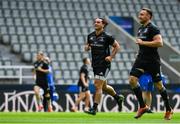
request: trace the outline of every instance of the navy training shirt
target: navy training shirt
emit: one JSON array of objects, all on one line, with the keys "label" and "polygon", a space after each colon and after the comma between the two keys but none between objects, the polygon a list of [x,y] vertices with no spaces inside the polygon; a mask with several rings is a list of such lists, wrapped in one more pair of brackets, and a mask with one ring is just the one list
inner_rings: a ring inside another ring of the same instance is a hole
[{"label": "navy training shirt", "polygon": [[[138,35],[137,33],[138,38],[139,38],[144,41],[149,42],[147,41],[152,41],[154,36],[160,34],[160,31],[158,27],[152,23],[150,22],[148,25],[144,26],[142,25],[138,30]],[[158,48],[156,47],[150,47],[142,45],[139,45],[139,52],[138,57],[139,57],[145,60],[149,60],[154,61],[154,60],[159,61],[160,59],[158,51]]]},{"label": "navy training shirt", "polygon": [[92,61],[92,66],[93,68],[102,67],[110,68],[110,62],[105,61],[105,58],[110,55],[110,46],[112,46],[114,44],[115,40],[113,37],[105,32],[103,32],[99,35],[97,37],[95,31],[91,33],[88,36],[88,43],[91,47]]}]

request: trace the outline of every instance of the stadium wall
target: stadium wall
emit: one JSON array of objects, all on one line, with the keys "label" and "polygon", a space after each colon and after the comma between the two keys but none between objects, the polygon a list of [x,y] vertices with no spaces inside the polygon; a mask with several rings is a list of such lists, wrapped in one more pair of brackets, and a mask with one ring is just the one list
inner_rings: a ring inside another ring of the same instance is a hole
[{"label": "stadium wall", "polygon": [[[7,112],[37,112],[36,105],[37,107],[37,103],[34,94],[35,93],[31,90],[33,89],[33,85],[1,85],[0,88],[0,111]],[[59,100],[55,102],[53,102],[54,111],[59,112],[70,112],[71,107],[75,104],[75,99],[77,99],[78,95],[78,87],[75,85],[66,85],[68,86],[63,85],[60,85],[56,86],[57,93],[59,94]],[[125,99],[123,107],[123,112],[133,112],[137,110],[138,106],[138,104],[136,98],[130,89],[129,85],[113,85],[113,86],[117,92],[122,93],[125,97]],[[118,107],[116,103],[112,97],[108,95],[104,94],[103,95],[102,99],[103,99],[99,105],[99,111],[106,112],[118,112]],[[171,85],[169,86],[167,85],[168,92],[170,96],[170,101],[173,107],[175,112],[180,112],[180,89],[178,89],[177,85]],[[165,110],[163,106],[164,104],[159,94],[156,94],[156,92],[153,92],[153,97],[152,110],[160,112]],[[83,112],[84,103],[85,102],[81,102],[79,106],[79,110]],[[90,105],[91,104],[92,106],[93,102],[93,95],[91,95]],[[94,87],[92,86],[91,85],[90,89],[93,94],[94,91]]]}]

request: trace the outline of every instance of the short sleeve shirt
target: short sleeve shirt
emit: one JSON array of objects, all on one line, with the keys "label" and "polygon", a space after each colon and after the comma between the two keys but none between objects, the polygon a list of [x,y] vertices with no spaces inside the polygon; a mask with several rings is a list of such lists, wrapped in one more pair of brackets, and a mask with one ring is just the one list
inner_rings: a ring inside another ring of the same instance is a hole
[{"label": "short sleeve shirt", "polygon": [[93,68],[100,67],[110,67],[110,62],[105,61],[105,58],[110,55],[110,45],[111,47],[114,43],[115,39],[110,35],[105,32],[102,32],[100,35],[96,36],[95,30],[94,32],[93,32],[88,35],[88,40],[87,38],[88,43],[91,47],[92,61],[92,66]]},{"label": "short sleeve shirt", "polygon": [[[85,63],[81,68],[79,74],[80,76],[83,72],[85,75],[85,80],[87,81],[88,80],[89,70],[87,65]],[[78,85],[81,86],[83,86],[83,82],[81,80],[79,76],[79,78]]]},{"label": "short sleeve shirt", "polygon": [[[48,83],[47,80],[47,74],[43,72],[36,70],[36,79],[36,83]],[[49,69],[49,68],[48,64],[42,61],[36,61],[34,64],[34,68],[37,69],[39,67],[41,67],[43,69]]]},{"label": "short sleeve shirt", "polygon": [[[150,22],[149,24],[145,26],[141,26],[138,31],[138,36],[137,34],[138,38],[140,38],[142,40],[147,42],[152,41],[154,36],[160,34],[160,31],[158,27],[152,23]],[[139,45],[139,57],[141,57],[143,59],[148,60],[152,60],[152,61],[156,60],[160,60],[160,58],[158,52],[158,48],[154,47],[150,47],[141,45]]]}]

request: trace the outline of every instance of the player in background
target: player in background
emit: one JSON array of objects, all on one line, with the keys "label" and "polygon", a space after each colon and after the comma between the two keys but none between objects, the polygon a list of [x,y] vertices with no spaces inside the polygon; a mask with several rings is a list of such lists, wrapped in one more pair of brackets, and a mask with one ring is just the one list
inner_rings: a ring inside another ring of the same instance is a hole
[{"label": "player in background", "polygon": [[81,101],[85,98],[85,106],[84,111],[88,111],[89,108],[90,98],[89,82],[88,77],[89,79],[89,70],[88,65],[91,65],[90,59],[88,58],[84,58],[83,60],[83,64],[80,70],[79,74],[79,76],[80,74],[78,83],[79,89],[79,96],[77,100],[75,102],[75,107],[74,105],[71,109],[71,111],[75,112],[78,111],[78,106]]},{"label": "player in background", "polygon": [[[48,72],[49,74],[49,69],[48,65],[44,60],[45,56],[43,52],[38,52],[36,56],[36,62],[34,64],[34,69],[36,78],[35,83],[34,90],[38,106],[38,111],[41,111],[43,108],[44,106],[44,111],[46,111],[46,107],[43,105],[45,105],[47,101],[48,103],[48,111],[51,112],[52,110],[49,90],[47,76]],[[43,89],[43,102],[42,104],[42,99],[40,93],[40,89]]]},{"label": "player in background", "polygon": [[131,87],[135,94],[140,105],[140,107],[137,112],[137,114],[135,117],[136,119],[140,118],[143,114],[147,112],[148,108],[148,107],[144,102],[142,95],[142,92],[138,82],[139,77],[145,72],[147,72],[151,74],[154,84],[160,93],[165,104],[166,111],[164,117],[164,119],[169,120],[171,119],[173,112],[171,107],[169,103],[169,98],[167,94],[166,89],[163,85],[162,83],[160,67],[160,57],[158,52],[158,48],[163,46],[163,42],[162,37],[160,33],[160,31],[157,26],[152,23],[151,21],[153,14],[151,10],[147,8],[144,8],[140,10],[138,18],[139,18],[139,22],[143,25],[139,28],[138,33],[138,37],[136,40],[136,44],[139,45],[139,50],[138,55],[130,72],[129,81]]},{"label": "player in background", "polygon": [[[154,90],[154,85],[152,80],[152,76],[148,73],[144,73],[144,74],[140,76],[139,81],[140,86],[142,91],[142,96],[145,103],[148,107],[147,113],[153,113],[152,109],[151,111],[152,97],[152,93]],[[164,86],[166,83],[167,83],[165,78],[163,74],[161,74],[162,82]]]},{"label": "player in background", "polygon": [[53,102],[58,100],[59,99],[59,95],[57,94],[55,84],[53,75],[53,71],[50,58],[46,56],[45,58],[44,56],[44,60],[48,65],[49,69],[49,73],[47,75],[48,84],[50,95],[51,101],[48,102],[52,102],[47,104],[53,104]]},{"label": "player in background", "polygon": [[58,94],[56,93],[56,89],[54,80],[53,71],[50,58],[49,57],[45,57],[45,59],[44,59],[47,64],[48,62],[49,69],[49,73],[47,74],[48,86],[50,90],[51,101],[57,101],[59,98]]},{"label": "player in background", "polygon": [[[121,111],[122,107],[122,103],[124,98],[122,95],[118,95],[115,90],[111,86],[107,84],[107,80],[106,78],[110,70],[111,63],[116,54],[119,50],[120,48],[119,44],[111,35],[107,34],[104,30],[107,24],[108,24],[106,20],[102,18],[96,18],[94,21],[94,27],[95,31],[89,34],[87,40],[87,42],[85,46],[85,51],[87,51],[91,50],[92,60],[92,66],[94,74],[94,83],[95,87],[94,100],[93,107],[89,109],[88,114],[96,115],[98,105],[100,102],[102,94],[103,91],[110,95],[114,97],[114,98],[117,102],[119,106],[119,111]],[[110,51],[111,47],[113,47],[112,51]]]},{"label": "player in background", "polygon": [[148,107],[147,113],[153,113],[150,108],[151,108],[152,98],[152,94],[151,93],[154,89],[152,80],[152,76],[148,73],[145,73],[139,77],[139,82],[142,92],[142,96],[145,103]]}]

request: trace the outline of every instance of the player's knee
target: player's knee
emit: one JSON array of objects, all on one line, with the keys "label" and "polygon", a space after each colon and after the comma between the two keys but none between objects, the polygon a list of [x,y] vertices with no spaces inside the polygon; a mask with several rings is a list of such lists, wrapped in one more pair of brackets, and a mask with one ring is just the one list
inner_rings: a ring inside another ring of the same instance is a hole
[{"label": "player's knee", "polygon": [[90,98],[90,94],[88,93],[84,96],[88,99]]},{"label": "player's knee", "polygon": [[102,89],[105,90],[107,89],[107,85],[103,85]]},{"label": "player's knee", "polygon": [[102,94],[102,89],[98,88],[100,89],[96,89],[96,94]]},{"label": "player's knee", "polygon": [[101,94],[102,93],[102,89],[103,85],[101,81],[98,82],[97,80],[94,84],[95,85],[96,93],[97,94]]},{"label": "player's knee", "polygon": [[95,91],[99,91],[102,90],[102,87],[98,86],[94,88],[97,90]]},{"label": "player's knee", "polygon": [[129,84],[132,86],[136,86],[138,81],[138,78],[133,76],[130,76],[129,79]]},{"label": "player's knee", "polygon": [[37,94],[38,93],[36,89],[34,89],[34,93]]},{"label": "player's knee", "polygon": [[155,85],[159,92],[160,91],[165,89],[165,88],[162,83],[161,81],[156,83],[155,84]]},{"label": "player's knee", "polygon": [[50,100],[50,94],[48,92],[45,96],[46,100]]},{"label": "player's knee", "polygon": [[34,88],[34,92],[35,94],[39,94],[39,88],[35,86]]},{"label": "player's knee", "polygon": [[103,85],[103,82],[99,80],[96,80],[94,83],[95,88],[98,89],[102,89]]},{"label": "player's knee", "polygon": [[147,90],[146,95],[146,96],[150,97],[151,96],[151,92],[148,92]]},{"label": "player's knee", "polygon": [[50,95],[51,94],[47,93],[46,92],[45,97],[50,97]]}]

